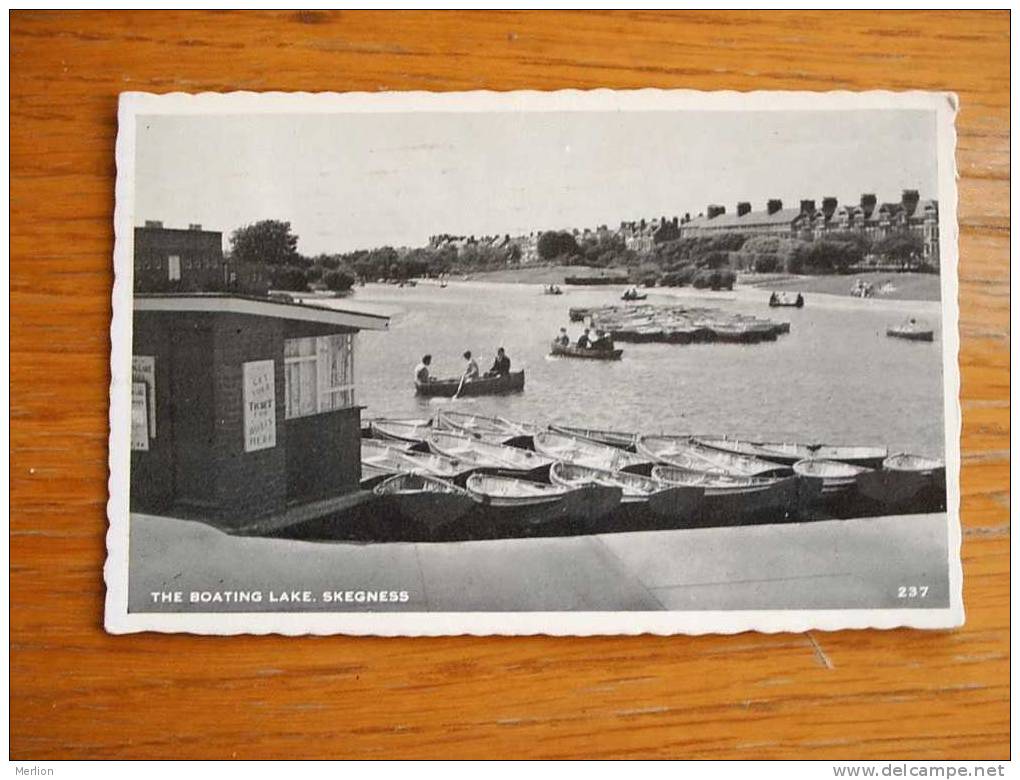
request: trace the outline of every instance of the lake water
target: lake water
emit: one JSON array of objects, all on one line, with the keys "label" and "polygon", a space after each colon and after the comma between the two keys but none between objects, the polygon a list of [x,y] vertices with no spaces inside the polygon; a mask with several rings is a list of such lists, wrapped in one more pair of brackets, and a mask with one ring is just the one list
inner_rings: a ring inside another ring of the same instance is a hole
[{"label": "lake water", "polygon": [[[563,325],[574,340],[583,326],[568,321],[569,307],[617,304],[622,288],[564,288],[564,296],[544,296],[539,285],[452,282],[445,290],[427,282],[410,289],[370,284],[335,306],[367,307],[392,315],[388,332],[364,332],[358,335],[356,358],[358,402],[366,407],[364,417],[422,417],[444,408],[546,423],[557,421],[583,426],[656,432],[741,434],[770,439],[887,445],[891,450],[942,456],[944,447],[941,348],[938,304],[847,299],[809,295],[804,309],[769,309],[766,290],[738,290],[734,293],[700,293],[684,290],[669,294],[650,294],[647,303],[677,304],[677,294],[692,304],[791,322],[791,333],[761,344],[620,344],[625,353],[618,363],[548,357],[549,343]],[[473,399],[417,399],[413,393],[413,369],[425,352],[433,354],[433,375],[460,376],[463,350],[471,349],[485,372],[498,346],[505,346],[515,369],[526,368],[524,393]],[[908,315],[936,330],[935,344],[887,338],[886,327],[902,322]]]}]

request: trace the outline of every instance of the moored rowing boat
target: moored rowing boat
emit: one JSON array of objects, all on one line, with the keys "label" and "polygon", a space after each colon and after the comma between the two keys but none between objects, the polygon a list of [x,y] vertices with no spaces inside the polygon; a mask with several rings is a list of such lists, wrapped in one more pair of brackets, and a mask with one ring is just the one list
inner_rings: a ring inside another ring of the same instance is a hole
[{"label": "moored rowing boat", "polygon": [[515,523],[532,526],[559,520],[579,520],[587,523],[605,517],[619,505],[622,495],[621,488],[589,484],[579,487],[543,484],[502,476],[475,474],[468,479],[467,489],[482,505],[498,513],[497,524]]},{"label": "moored rowing boat", "polygon": [[476,439],[456,432],[432,431],[427,442],[434,453],[472,464],[477,468],[533,474],[537,476],[545,476],[553,459],[529,450],[506,446]]},{"label": "moored rowing boat", "polygon": [[440,478],[456,481],[465,479],[475,468],[472,464],[431,453],[407,452],[389,445],[385,440],[363,439],[361,443],[361,458],[363,466],[367,465],[377,469],[387,470],[394,474],[401,473],[421,473]]},{"label": "moored rowing boat", "polygon": [[371,422],[370,429],[373,437],[385,440],[390,440],[414,446],[419,446],[423,445],[432,429],[430,422],[424,424],[417,420],[376,419]]},{"label": "moored rowing boat", "polygon": [[695,436],[695,440],[702,445],[725,452],[759,458],[788,465],[804,459],[815,459],[832,460],[872,468],[878,466],[888,455],[887,448],[867,445],[833,445],[759,441],[723,436]]},{"label": "moored rowing boat", "polygon": [[627,450],[634,451],[638,435],[637,433],[578,427],[556,424],[549,424],[549,430],[569,436],[591,440],[595,442]]},{"label": "moored rowing boat", "polygon": [[841,462],[818,459],[806,459],[794,463],[793,468],[795,473],[804,480],[813,481],[820,484],[822,497],[824,498],[850,491],[854,488],[859,477],[870,470],[866,468]]},{"label": "moored rowing boat", "polygon": [[683,519],[696,511],[704,493],[704,488],[691,485],[667,485],[651,478],[628,472],[610,471],[557,461],[550,469],[550,478],[553,484],[576,487],[592,483],[622,489],[622,505],[641,505],[660,517],[671,519]]},{"label": "moored rowing boat", "polygon": [[403,519],[410,523],[423,525],[431,532],[456,521],[477,505],[477,500],[466,490],[444,480],[424,474],[404,474],[390,477],[376,485],[374,492]]},{"label": "moored rowing boat", "polygon": [[795,476],[771,477],[736,476],[717,473],[707,473],[669,465],[657,465],[652,469],[651,477],[665,484],[699,487],[704,490],[703,514],[707,521],[722,524],[737,524],[749,516],[767,515],[767,519],[775,521],[785,521],[796,515],[800,505],[799,479]]},{"label": "moored rowing boat", "polygon": [[490,442],[508,444],[529,444],[531,436],[542,428],[533,424],[514,421],[501,417],[486,416],[447,410],[440,410],[436,415],[436,427],[440,429],[458,431]]},{"label": "moored rowing boat", "polygon": [[640,473],[647,473],[651,466],[651,461],[637,454],[628,452],[622,449],[599,443],[590,439],[579,438],[552,431],[537,433],[534,437],[535,450],[552,459],[612,471],[628,471]]},{"label": "moored rowing boat", "polygon": [[651,436],[639,436],[636,444],[638,452],[658,462],[699,471],[715,472],[739,476],[780,476],[789,474],[789,468],[782,464],[754,457],[721,451],[698,443],[693,436],[673,435],[653,435]]}]

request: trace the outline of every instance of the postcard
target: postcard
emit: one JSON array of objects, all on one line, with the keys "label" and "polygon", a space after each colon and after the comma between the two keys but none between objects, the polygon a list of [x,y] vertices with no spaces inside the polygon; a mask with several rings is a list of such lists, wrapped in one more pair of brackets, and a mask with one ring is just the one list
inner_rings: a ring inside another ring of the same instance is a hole
[{"label": "postcard", "polygon": [[111,632],[433,635],[456,634],[683,634],[957,626],[963,623],[960,529],[955,95],[923,92],[810,93],[593,90],[559,92],[122,94],[119,105],[110,404],[110,479],[106,627]]}]

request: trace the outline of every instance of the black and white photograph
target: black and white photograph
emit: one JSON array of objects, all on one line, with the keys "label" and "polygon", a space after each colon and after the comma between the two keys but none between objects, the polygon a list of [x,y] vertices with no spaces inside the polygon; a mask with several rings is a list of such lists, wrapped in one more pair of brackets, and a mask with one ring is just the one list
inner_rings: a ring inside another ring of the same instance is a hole
[{"label": "black and white photograph", "polygon": [[942,93],[718,93],[600,90],[583,92],[121,95],[117,149],[106,628],[112,632],[434,634],[636,634],[955,626],[963,622],[959,516],[959,402],[954,95]]}]

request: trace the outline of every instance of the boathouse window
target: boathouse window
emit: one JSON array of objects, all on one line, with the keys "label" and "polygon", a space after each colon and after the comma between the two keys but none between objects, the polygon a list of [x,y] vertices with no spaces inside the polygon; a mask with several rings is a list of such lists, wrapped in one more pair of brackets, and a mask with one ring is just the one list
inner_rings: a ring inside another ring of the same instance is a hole
[{"label": "boathouse window", "polygon": [[353,334],[338,334],[329,336],[289,339],[285,341],[285,407],[287,420],[354,406]]}]

